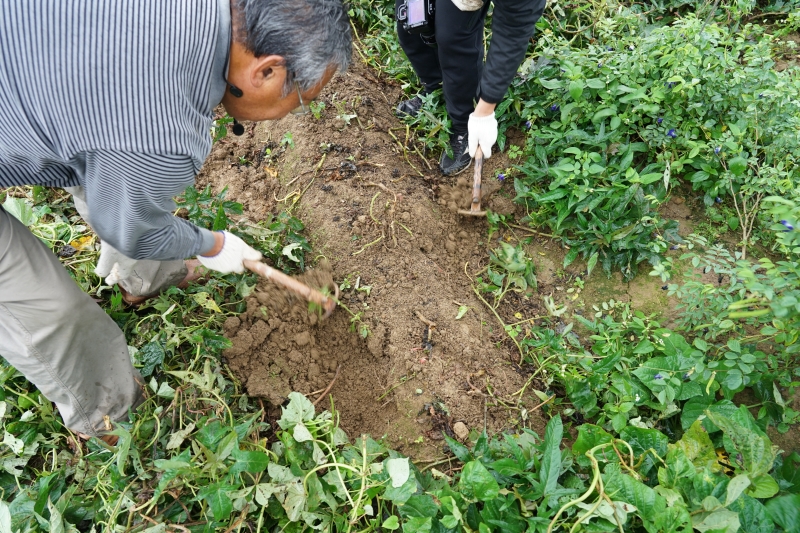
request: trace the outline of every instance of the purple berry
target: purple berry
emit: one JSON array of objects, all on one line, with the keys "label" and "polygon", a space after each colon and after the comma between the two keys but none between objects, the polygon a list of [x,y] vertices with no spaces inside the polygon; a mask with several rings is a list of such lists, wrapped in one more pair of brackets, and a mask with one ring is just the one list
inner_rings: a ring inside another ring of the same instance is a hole
[{"label": "purple berry", "polygon": [[525,125],[526,129],[530,129],[532,125],[531,121],[526,121]]},{"label": "purple berry", "polygon": [[503,173],[499,173],[501,174],[498,174],[497,178],[499,181],[503,181],[505,179],[505,175]]},{"label": "purple berry", "polygon": [[657,120],[657,124],[662,124],[663,120],[663,118],[662,117],[658,117]]},{"label": "purple berry", "polygon": [[714,153],[718,155],[721,151],[721,147],[718,146],[714,148]]},{"label": "purple berry", "polygon": [[655,374],[653,379],[658,380],[664,379],[663,378],[663,377],[660,373],[656,373],[658,374]]},{"label": "purple berry", "polygon": [[598,63],[598,68],[601,68],[603,65],[603,63],[601,62]]},{"label": "purple berry", "polygon": [[555,104],[552,104],[550,108],[551,111],[554,112],[558,111],[560,109],[559,105]]},{"label": "purple berry", "polygon": [[672,138],[676,138],[677,136],[675,129],[669,129],[668,133],[667,131],[667,136]]},{"label": "purple berry", "polygon": [[722,201],[721,197],[716,197],[715,200],[716,203],[722,203]]}]

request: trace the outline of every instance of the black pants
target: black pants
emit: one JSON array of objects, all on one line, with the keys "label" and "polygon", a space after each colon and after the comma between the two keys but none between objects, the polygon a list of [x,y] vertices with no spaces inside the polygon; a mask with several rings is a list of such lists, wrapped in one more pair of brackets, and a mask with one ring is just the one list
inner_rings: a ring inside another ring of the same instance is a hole
[{"label": "black pants", "polygon": [[[433,48],[425,44],[419,35],[409,34],[398,24],[399,41],[415,72],[422,82],[424,92],[430,92],[443,85],[447,112],[452,122],[452,130],[456,133],[466,132],[469,114],[474,110],[474,101],[478,96],[478,90],[483,68],[484,51],[483,44],[483,30],[485,18],[489,5],[488,0],[480,11],[460,11],[451,0],[436,0],[435,31],[438,48]],[[398,5],[403,0],[395,0]]]}]

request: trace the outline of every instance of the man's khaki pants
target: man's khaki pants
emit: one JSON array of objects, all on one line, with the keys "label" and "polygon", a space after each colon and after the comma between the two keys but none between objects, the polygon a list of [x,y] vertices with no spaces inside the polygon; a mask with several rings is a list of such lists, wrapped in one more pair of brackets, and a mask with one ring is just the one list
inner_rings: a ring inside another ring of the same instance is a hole
[{"label": "man's khaki pants", "polygon": [[0,354],[56,405],[67,427],[91,435],[103,433],[105,415],[112,421],[126,420],[128,411],[142,402],[141,376],[132,366],[124,335],[114,322],[74,281],[52,252],[22,224],[0,207]]}]

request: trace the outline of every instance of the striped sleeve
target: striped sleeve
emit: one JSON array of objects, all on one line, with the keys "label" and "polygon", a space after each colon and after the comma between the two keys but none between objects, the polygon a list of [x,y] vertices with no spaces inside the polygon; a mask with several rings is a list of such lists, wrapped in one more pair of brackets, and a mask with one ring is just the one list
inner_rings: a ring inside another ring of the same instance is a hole
[{"label": "striped sleeve", "polygon": [[171,198],[182,193],[186,187],[194,183],[195,168],[191,158],[185,157],[102,150],[87,153],[85,161],[84,184],[87,203],[90,207],[90,223],[100,237],[128,257],[135,259],[170,260],[188,258],[210,250],[215,243],[212,232],[198,227],[185,220],[171,215],[176,206]]}]

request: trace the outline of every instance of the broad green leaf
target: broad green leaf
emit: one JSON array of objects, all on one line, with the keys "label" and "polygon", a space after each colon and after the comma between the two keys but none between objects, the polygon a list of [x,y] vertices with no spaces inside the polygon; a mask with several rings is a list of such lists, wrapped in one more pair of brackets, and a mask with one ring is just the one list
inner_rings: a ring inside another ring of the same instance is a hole
[{"label": "broad green leaf", "polygon": [[800,532],[800,494],[793,494],[771,499],[765,505],[769,516],[773,521],[784,529],[788,533],[796,533]]},{"label": "broad green leaf", "polygon": [[735,502],[728,506],[729,510],[739,513],[740,527],[741,533],[774,533],[775,529],[775,525],[770,518],[764,505],[757,500],[745,494],[741,496]]},{"label": "broad green leaf", "polygon": [[606,468],[603,478],[606,492],[614,495],[614,499],[630,503],[637,508],[640,516],[644,519],[651,522],[655,520],[658,514],[666,510],[666,500],[651,488],[630,476],[621,473],[618,464],[609,464]]},{"label": "broad green leaf", "polygon": [[403,504],[398,506],[398,511],[403,518],[420,517],[433,517],[437,516],[439,509],[433,497],[428,494],[414,494]]},{"label": "broad green leaf", "polygon": [[210,485],[202,489],[198,492],[198,498],[203,499],[207,502],[215,520],[219,521],[227,519],[231,514],[233,510],[232,502],[227,493],[235,487],[218,482]]},{"label": "broad green leaf", "polygon": [[575,455],[581,456],[591,449],[601,444],[610,443],[612,440],[612,436],[600,427],[590,424],[584,424],[578,427],[578,437],[573,445],[572,450]]},{"label": "broad green leaf", "polygon": [[692,425],[675,445],[679,449],[683,450],[687,458],[699,469],[709,468],[713,472],[719,472],[721,469],[717,459],[715,448],[707,432],[703,426],[701,421],[697,420]]},{"label": "broad green leaf", "polygon": [[583,82],[580,80],[573,80],[569,86],[569,91],[571,96],[575,101],[579,101],[581,97],[583,92],[584,86]]},{"label": "broad green leaf", "polygon": [[264,452],[258,451],[245,451],[235,448],[231,454],[231,458],[236,461],[229,470],[229,474],[235,474],[241,472],[257,473],[262,472],[266,469],[269,463],[269,457]]},{"label": "broad green leaf", "polygon": [[293,431],[293,437],[298,443],[305,442],[313,440],[313,436],[304,424],[301,422],[295,424]]},{"label": "broad green leaf", "polygon": [[297,392],[289,392],[289,398],[290,402],[287,406],[283,408],[283,412],[281,417],[278,421],[279,426],[285,430],[293,428],[295,424],[310,420],[314,418],[315,410],[314,405],[304,396]]},{"label": "broad green leaf", "polygon": [[430,533],[432,526],[432,518],[428,517],[414,517],[403,523],[403,533]]},{"label": "broad green leaf", "polygon": [[544,444],[539,475],[539,479],[545,495],[551,494],[558,487],[558,479],[561,472],[561,456],[560,445],[563,435],[563,426],[560,416],[557,415],[550,419],[545,429]]},{"label": "broad green leaf", "polygon": [[399,521],[397,515],[392,515],[384,521],[381,527],[388,530],[393,531],[399,528]]},{"label": "broad green leaf", "polygon": [[729,418],[712,412],[708,410],[706,414],[713,423],[719,427],[732,442],[742,456],[742,464],[752,480],[770,471],[772,467],[776,454],[768,437],[760,435]]},{"label": "broad green leaf", "polygon": [[727,487],[725,506],[728,507],[738,498],[751,483],[749,478],[745,475],[739,475],[730,480]]},{"label": "broad green leaf", "polygon": [[739,176],[744,173],[747,168],[747,160],[741,157],[736,157],[731,159],[729,163],[729,169],[734,176]]},{"label": "broad green leaf", "polygon": [[283,491],[282,487],[273,483],[261,483],[256,485],[255,498],[256,502],[260,505],[264,506],[268,505],[269,498],[274,494]]},{"label": "broad green leaf", "polygon": [[392,487],[397,488],[405,484],[409,477],[410,473],[409,462],[408,458],[394,458],[386,460],[386,466],[387,472],[391,480]]},{"label": "broad green leaf", "polygon": [[457,320],[461,319],[468,312],[469,308],[469,307],[464,305],[460,305],[458,309],[457,316],[454,318]]},{"label": "broad green leaf", "polygon": [[29,227],[36,222],[36,217],[32,208],[25,200],[11,196],[7,196],[3,204],[3,209],[16,218],[23,224]]},{"label": "broad green leaf", "polygon": [[492,475],[480,461],[472,461],[464,465],[459,482],[459,489],[466,498],[483,501],[492,500],[498,496],[500,488],[496,480]]},{"label": "broad green leaf", "polygon": [[738,533],[740,525],[738,514],[726,509],[719,509],[710,513],[703,513],[695,517],[695,521],[693,525],[694,529],[702,533],[706,532],[721,533]]},{"label": "broad green leaf", "polygon": [[298,481],[288,484],[285,492],[277,494],[276,496],[286,512],[288,520],[295,522],[299,521],[306,502],[307,497],[302,481]]},{"label": "broad green leaf", "polygon": [[656,463],[656,459],[653,453],[662,458],[667,454],[668,437],[659,431],[654,429],[640,428],[632,426],[625,426],[620,433],[620,438],[624,440],[630,444],[637,458],[645,454],[640,470],[643,474],[647,474]]},{"label": "broad green leaf", "polygon": [[763,474],[752,480],[752,485],[748,493],[748,495],[754,498],[763,499],[770,498],[776,494],[777,494],[780,488],[774,478],[768,474]]},{"label": "broad green leaf", "polygon": [[195,427],[195,423],[191,423],[184,428],[173,433],[172,434],[166,446],[167,450],[179,448],[185,439],[194,431]]}]

